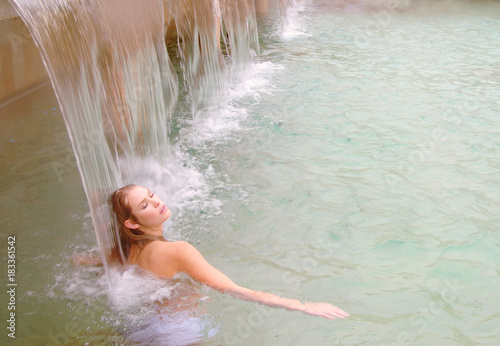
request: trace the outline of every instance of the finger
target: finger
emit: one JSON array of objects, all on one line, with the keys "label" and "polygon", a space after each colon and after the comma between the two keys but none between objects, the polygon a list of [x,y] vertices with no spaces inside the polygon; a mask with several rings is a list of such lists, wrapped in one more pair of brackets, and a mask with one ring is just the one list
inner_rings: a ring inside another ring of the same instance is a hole
[{"label": "finger", "polygon": [[349,315],[348,313],[337,307],[327,303],[326,304],[325,306],[328,307],[328,311],[335,315],[339,317],[348,317]]},{"label": "finger", "polygon": [[345,313],[343,313],[335,312],[334,315],[338,317],[343,318],[349,317],[349,314]]},{"label": "finger", "polygon": [[341,315],[347,317],[349,316],[349,314],[341,309],[337,307],[335,307],[334,312],[339,315]]},{"label": "finger", "polygon": [[333,313],[331,314],[340,318],[344,318],[349,317],[349,314],[346,312],[340,309],[336,308],[330,313]]},{"label": "finger", "polygon": [[350,317],[349,316],[349,314],[345,313],[336,313],[335,316],[342,318]]}]

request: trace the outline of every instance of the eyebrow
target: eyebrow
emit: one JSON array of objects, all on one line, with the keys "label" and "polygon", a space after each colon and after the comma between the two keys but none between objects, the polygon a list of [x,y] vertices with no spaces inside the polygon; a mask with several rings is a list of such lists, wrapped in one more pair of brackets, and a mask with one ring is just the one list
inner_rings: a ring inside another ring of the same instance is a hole
[{"label": "eyebrow", "polygon": [[[143,199],[138,205],[139,208],[140,206],[143,202],[145,202],[146,199]],[[148,188],[148,196],[149,196],[151,192]]]}]

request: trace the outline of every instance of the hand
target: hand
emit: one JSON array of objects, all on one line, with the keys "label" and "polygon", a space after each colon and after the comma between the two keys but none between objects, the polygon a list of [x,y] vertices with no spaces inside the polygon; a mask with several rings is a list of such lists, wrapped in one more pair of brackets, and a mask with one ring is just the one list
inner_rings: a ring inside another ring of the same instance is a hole
[{"label": "hand", "polygon": [[327,303],[306,303],[303,312],[309,315],[324,317],[329,319],[342,318],[342,319],[349,316],[349,314],[339,308]]},{"label": "hand", "polygon": [[95,256],[91,254],[87,253],[81,253],[73,256],[72,260],[75,265],[93,265],[97,266],[104,265],[100,256]]}]

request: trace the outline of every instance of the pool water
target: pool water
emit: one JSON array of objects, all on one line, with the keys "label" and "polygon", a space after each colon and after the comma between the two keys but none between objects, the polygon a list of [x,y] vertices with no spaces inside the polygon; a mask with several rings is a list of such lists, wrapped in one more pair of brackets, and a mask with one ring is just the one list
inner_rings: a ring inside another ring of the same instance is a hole
[{"label": "pool water", "polygon": [[[198,113],[194,120],[182,98],[173,124],[171,160],[182,168],[161,167],[151,159],[142,159],[132,171],[138,183],[148,185],[167,201],[174,213],[165,230],[166,238],[187,240],[197,247],[209,261],[240,285],[306,301],[328,301],[352,314],[348,319],[333,321],[239,301],[205,288],[199,289],[203,302],[203,323],[209,325],[200,340],[206,344],[281,345],[328,345],[335,344],[418,345],[495,344],[500,338],[499,256],[500,244],[500,50],[500,6],[494,2],[400,2],[398,7],[381,4],[369,6],[360,2],[304,1],[288,11],[289,20],[281,33],[273,17],[259,19],[260,57],[222,98],[220,109]],[[111,290],[101,267],[75,266],[70,259],[76,253],[97,251],[88,208],[58,105],[49,86],[0,110],[1,133],[2,245],[5,254],[7,236],[16,235],[17,273],[17,344],[94,344],[127,343],[127,325],[145,319],[147,302],[170,297],[173,285],[127,272],[124,280]]]}]

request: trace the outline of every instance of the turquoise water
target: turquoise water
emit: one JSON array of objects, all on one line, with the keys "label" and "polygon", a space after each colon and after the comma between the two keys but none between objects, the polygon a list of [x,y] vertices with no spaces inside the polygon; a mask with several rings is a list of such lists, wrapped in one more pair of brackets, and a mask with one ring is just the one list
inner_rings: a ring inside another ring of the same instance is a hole
[{"label": "turquoise water", "polygon": [[[210,337],[204,337],[205,344],[284,345],[374,344],[379,345],[494,345],[500,337],[499,254],[500,170],[500,45],[500,7],[490,2],[401,6],[396,11],[384,6],[368,8],[352,2],[345,5],[317,1],[290,9],[288,26],[280,33],[273,18],[260,18],[259,27],[261,61],[250,67],[244,80],[236,82],[217,111],[201,112],[193,119],[181,99],[171,138],[180,168],[160,167],[149,159],[131,168],[140,183],[153,187],[174,210],[164,235],[171,239],[185,239],[196,245],[206,258],[240,285],[306,301],[327,301],[351,313],[347,320],[326,320],[240,301],[203,288],[200,293],[211,298],[204,303]],[[18,344],[107,344],[126,341],[124,327],[145,319],[147,301],[169,297],[172,285],[130,274],[111,292],[101,268],[75,267],[69,260],[75,252],[97,251],[88,209],[59,110],[49,87],[0,110],[1,130],[2,245],[8,235],[16,235],[18,262]]]}]

